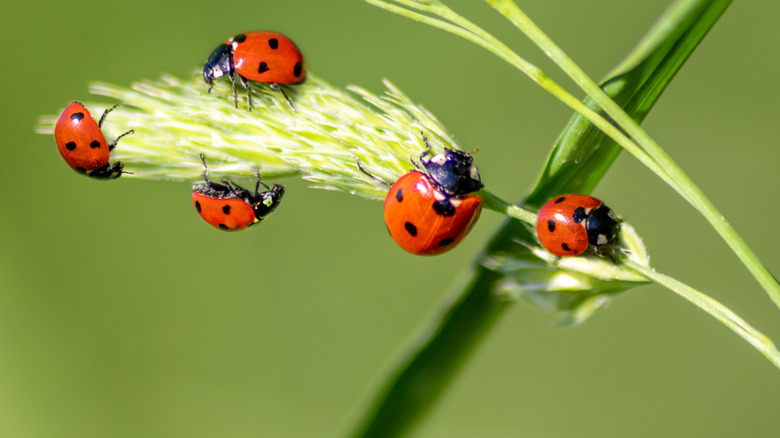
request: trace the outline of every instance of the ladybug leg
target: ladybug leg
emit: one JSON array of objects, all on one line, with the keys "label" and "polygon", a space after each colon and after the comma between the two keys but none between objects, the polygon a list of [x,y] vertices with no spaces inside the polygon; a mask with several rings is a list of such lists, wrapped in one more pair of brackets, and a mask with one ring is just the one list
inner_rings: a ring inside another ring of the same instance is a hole
[{"label": "ladybug leg", "polygon": [[359,160],[359,159],[356,160],[359,170],[365,174],[381,184],[388,186],[392,186],[392,184],[386,181],[381,178],[374,175],[365,170],[362,166]]},{"label": "ladybug leg", "polygon": [[107,163],[107,164],[99,168],[94,170],[87,175],[92,178],[101,179],[115,179],[120,177],[124,173],[132,174],[132,172],[127,172],[123,171],[124,164],[120,161],[119,161],[112,165]]},{"label": "ladybug leg", "polygon": [[251,88],[247,79],[242,76],[238,75],[240,76],[242,85],[246,88],[247,92],[247,94],[248,110],[251,111],[253,106],[252,103],[251,92]]},{"label": "ladybug leg", "polygon": [[223,185],[224,184],[229,188],[230,192],[238,198],[243,198],[244,196],[236,190],[237,189],[246,191],[240,186],[227,180],[222,180]]},{"label": "ladybug leg", "polygon": [[118,107],[118,104],[116,104],[111,107],[106,109],[99,120],[98,125],[98,126],[102,128],[102,124],[108,114],[116,108]]},{"label": "ladybug leg", "polygon": [[115,147],[120,139],[126,135],[134,133],[134,130],[130,130],[118,136],[112,143],[108,145],[109,151],[112,151]]},{"label": "ladybug leg", "polygon": [[232,83],[234,95],[234,103],[236,108],[238,108],[237,99],[237,95],[235,75],[235,70],[231,68],[229,72],[229,77]]},{"label": "ladybug leg", "polygon": [[[422,172],[427,174],[425,168],[412,157],[410,156],[409,158],[412,163],[416,168]],[[428,152],[426,151],[420,156],[422,157]]]},{"label": "ladybug leg", "polygon": [[259,191],[259,186],[261,185],[267,190],[271,190],[271,188],[266,184],[262,181],[259,171],[257,173],[257,177],[258,179],[256,185],[255,192],[255,196],[257,196]]},{"label": "ladybug leg", "polygon": [[209,170],[206,164],[205,157],[203,153],[200,153],[200,157],[202,162],[204,166],[204,179],[207,184],[210,184],[208,180],[209,172]]},{"label": "ladybug leg", "polygon": [[293,103],[292,103],[283,89],[276,83],[269,83],[270,87],[279,91],[284,99],[285,99],[290,106],[293,111],[295,111],[295,107]]}]

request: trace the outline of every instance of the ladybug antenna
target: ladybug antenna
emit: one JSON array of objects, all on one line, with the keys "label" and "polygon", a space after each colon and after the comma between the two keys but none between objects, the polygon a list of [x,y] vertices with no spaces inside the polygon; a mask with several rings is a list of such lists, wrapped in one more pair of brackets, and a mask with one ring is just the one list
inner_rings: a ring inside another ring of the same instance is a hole
[{"label": "ladybug antenna", "polygon": [[102,127],[102,124],[108,114],[116,108],[118,107],[118,104],[116,104],[111,107],[106,109],[102,115],[98,123],[99,127],[103,128]]},{"label": "ladybug antenna", "polygon": [[284,99],[285,99],[290,106],[294,113],[296,109],[294,105],[289,98],[283,89],[276,83],[269,83],[270,87],[279,91]]},{"label": "ladybug antenna", "polygon": [[365,170],[362,166],[359,159],[356,160],[359,170],[365,174],[381,184],[388,186],[392,186],[392,184],[379,177],[372,174]]},{"label": "ladybug antenna", "polygon": [[472,155],[476,153],[479,152],[480,148],[476,148],[475,150],[467,154]]}]

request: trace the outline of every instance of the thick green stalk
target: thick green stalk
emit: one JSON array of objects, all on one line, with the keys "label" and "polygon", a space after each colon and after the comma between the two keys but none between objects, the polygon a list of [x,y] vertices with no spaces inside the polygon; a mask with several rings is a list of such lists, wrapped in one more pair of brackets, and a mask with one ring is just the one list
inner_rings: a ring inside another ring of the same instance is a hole
[{"label": "thick green stalk", "polygon": [[[425,331],[429,334],[421,339],[401,360],[406,366],[395,371],[351,436],[365,438],[386,438],[405,436],[430,409],[446,388],[465,360],[488,332],[494,323],[515,300],[512,294],[493,287],[498,274],[483,268],[477,268],[469,284],[472,293],[461,296]],[[489,281],[485,277],[494,278]]]}]

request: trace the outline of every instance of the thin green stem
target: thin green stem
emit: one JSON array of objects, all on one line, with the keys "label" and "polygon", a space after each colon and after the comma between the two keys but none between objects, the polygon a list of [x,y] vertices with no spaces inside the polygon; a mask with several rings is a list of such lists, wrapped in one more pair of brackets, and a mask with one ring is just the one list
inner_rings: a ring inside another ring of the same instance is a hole
[{"label": "thin green stem", "polygon": [[[780,309],[780,285],[772,276],[736,231],[714,205],[664,150],[651,138],[649,134],[618,105],[531,20],[510,0],[487,0],[488,3],[506,17],[538,46],[582,89],[601,106],[612,119],[628,134],[639,143],[656,164],[648,167],[672,187],[703,215],[756,279],[773,301]],[[603,131],[622,146],[626,147],[625,140],[614,137],[612,132]],[[720,1],[724,9],[732,0]],[[600,127],[588,114],[579,112]],[[626,149],[636,157],[632,147]]]},{"label": "thin green stem", "polygon": [[632,141],[606,119],[590,108],[551,79],[541,70],[518,55],[497,39],[479,27],[440,4],[426,6],[415,1],[405,0],[396,0],[396,2],[428,12],[436,14],[450,21],[449,22],[394,5],[384,0],[365,0],[369,3],[395,13],[447,31],[462,37],[492,52],[525,74],[539,85],[572,109],[585,117],[606,134],[612,138],[670,185],[673,185],[666,172]]},{"label": "thin green stem", "polygon": [[505,201],[497,197],[491,193],[483,189],[480,193],[483,199],[484,208],[515,218],[532,225],[536,224],[537,215]]},{"label": "thin green stem", "polygon": [[687,300],[718,320],[754,347],[779,369],[780,367],[780,352],[769,338],[754,328],[721,303],[685,284],[675,279],[660,273],[651,268],[640,264],[628,259],[623,259],[622,263],[628,268],[633,270],[640,275],[665,287]]}]

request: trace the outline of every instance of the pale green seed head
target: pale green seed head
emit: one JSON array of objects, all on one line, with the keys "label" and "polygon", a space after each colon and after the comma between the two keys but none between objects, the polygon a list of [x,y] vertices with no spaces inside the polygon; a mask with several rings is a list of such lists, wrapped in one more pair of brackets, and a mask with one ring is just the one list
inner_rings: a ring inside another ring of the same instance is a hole
[{"label": "pale green seed head", "polygon": [[[131,128],[135,132],[123,138],[111,155],[113,161],[123,161],[132,178],[201,180],[204,169],[198,155],[203,152],[214,178],[252,178],[258,169],[264,180],[299,175],[319,188],[340,190],[370,198],[383,198],[388,188],[361,173],[356,164],[358,159],[367,171],[391,183],[415,166],[409,158],[416,159],[426,149],[420,132],[424,132],[435,152],[448,148],[461,149],[449,133],[427,110],[416,104],[388,81],[384,81],[387,91],[381,95],[375,95],[359,87],[335,88],[310,73],[303,84],[283,87],[295,109],[291,107],[279,92],[264,84],[252,83],[254,109],[247,111],[246,91],[239,86],[239,108],[234,107],[232,88],[230,80],[217,80],[210,94],[198,71],[189,79],[181,79],[168,75],[152,81],[142,81],[125,87],[102,83],[91,84],[92,93],[117,99],[121,105],[107,117],[102,127],[109,141]],[[37,132],[52,133],[56,117],[41,118]],[[106,105],[86,103],[94,117],[98,119]]]}]

